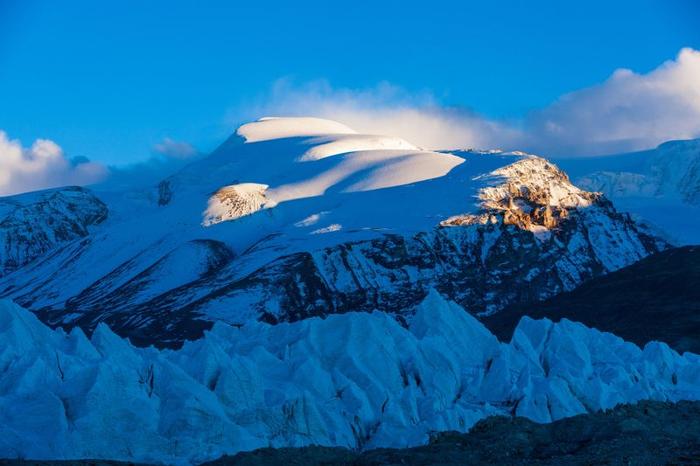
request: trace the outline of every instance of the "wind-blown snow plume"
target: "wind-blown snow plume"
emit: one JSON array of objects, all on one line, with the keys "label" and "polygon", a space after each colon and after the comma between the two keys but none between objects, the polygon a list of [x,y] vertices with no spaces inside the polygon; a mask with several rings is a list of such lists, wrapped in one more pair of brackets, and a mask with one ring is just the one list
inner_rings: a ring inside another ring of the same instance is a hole
[{"label": "wind-blown snow plume", "polygon": [[10,139],[6,133],[0,130],[0,195],[5,195],[53,187],[68,185],[83,185],[98,182],[106,176],[107,170],[103,165],[91,162],[85,158],[67,159],[60,146],[51,140],[43,139],[37,139],[30,148],[23,147],[19,141]]},{"label": "wind-blown snow plume", "polygon": [[545,108],[536,110],[516,121],[502,121],[487,118],[464,108],[446,107],[428,92],[413,97],[396,87],[385,83],[371,89],[338,89],[321,80],[297,87],[287,80],[280,80],[273,87],[267,99],[253,110],[258,114],[310,115],[334,119],[365,133],[390,134],[405,138],[422,147],[434,149],[448,149],[469,147],[486,148],[521,149],[548,155],[592,155],[650,148],[670,139],[694,138],[700,136],[700,52],[689,48],[681,50],[675,60],[669,60],[647,74],[639,74],[627,69],[617,69],[604,83],[567,94]]},{"label": "wind-blown snow plume", "polygon": [[275,83],[266,101],[243,112],[258,115],[276,114],[296,116],[309,115],[332,119],[343,123],[362,133],[371,134],[389,134],[405,138],[420,147],[429,149],[495,147],[505,145],[520,138],[520,132],[498,121],[488,120],[465,108],[447,108],[440,105],[436,98],[427,92],[411,95],[399,88],[387,83],[382,83],[371,89],[335,89],[327,81],[316,81],[299,86],[283,78]]}]

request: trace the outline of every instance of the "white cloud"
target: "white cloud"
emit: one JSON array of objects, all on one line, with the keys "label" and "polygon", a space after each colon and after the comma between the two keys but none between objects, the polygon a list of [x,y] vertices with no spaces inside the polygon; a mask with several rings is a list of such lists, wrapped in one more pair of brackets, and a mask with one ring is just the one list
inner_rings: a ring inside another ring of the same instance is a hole
[{"label": "white cloud", "polygon": [[107,170],[104,166],[84,159],[78,159],[70,160],[65,157],[61,148],[52,141],[44,139],[38,139],[28,148],[23,147],[18,140],[10,140],[5,132],[0,131],[0,195],[5,195],[67,185],[83,185],[98,182],[106,176]]},{"label": "white cloud", "polygon": [[0,130],[0,196],[8,195],[63,186],[99,184],[101,189],[123,189],[146,186],[154,183],[174,172],[201,155],[191,144],[166,138],[160,143],[153,147],[154,155],[145,161],[125,166],[108,166],[93,162],[83,157],[67,158],[59,145],[48,139],[38,139],[29,147],[23,147],[20,141],[10,139],[4,131]]},{"label": "white cloud", "polygon": [[361,132],[380,133],[400,136],[417,145],[428,148],[452,148],[463,147],[521,149],[546,155],[589,155],[630,151],[653,147],[667,140],[700,137],[700,52],[683,48],[675,60],[670,60],[647,74],[639,74],[623,69],[617,70],[602,84],[565,95],[552,104],[514,121],[502,121],[489,119],[465,109],[444,107],[429,93],[412,96],[389,84],[382,84],[370,90],[335,89],[323,80],[298,87],[286,80],[277,81],[270,93],[262,102],[234,115],[239,120],[269,115],[282,116],[302,115],[323,117],[337,120]]},{"label": "white cloud", "polygon": [[157,144],[153,147],[154,152],[155,152],[166,157],[178,159],[186,159],[194,156],[198,154],[197,149],[192,145],[186,142],[176,141],[166,136],[161,143]]},{"label": "white cloud", "polygon": [[626,69],[618,69],[602,84],[565,95],[552,105],[533,114],[526,122],[530,144],[542,151],[564,153],[597,154],[637,150],[653,147],[665,141],[673,139],[686,139],[700,137],[700,52],[690,49],[682,49],[675,60],[668,61],[647,74],[638,74]]}]

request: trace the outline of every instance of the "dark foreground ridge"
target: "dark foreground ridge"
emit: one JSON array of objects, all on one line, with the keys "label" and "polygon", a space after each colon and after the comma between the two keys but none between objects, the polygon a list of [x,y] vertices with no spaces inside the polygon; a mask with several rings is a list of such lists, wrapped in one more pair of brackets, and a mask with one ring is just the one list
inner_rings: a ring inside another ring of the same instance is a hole
[{"label": "dark foreground ridge", "polygon": [[523,306],[513,306],[483,319],[483,323],[502,341],[509,341],[516,326],[522,315],[527,315],[534,319],[549,318],[555,321],[565,318],[608,332],[641,346],[652,340],[663,341],[680,353],[687,351],[700,354],[700,246],[688,246],[660,252],[610,274],[592,279],[570,292],[560,294],[540,303]]},{"label": "dark foreground ridge", "polygon": [[[588,465],[595,464],[618,465],[700,465],[700,402],[683,401],[678,403],[643,401],[635,405],[623,405],[611,410],[564,419],[548,424],[538,424],[523,418],[491,417],[478,422],[469,433],[444,432],[434,435],[428,445],[409,449],[381,449],[357,452],[342,448],[318,447],[263,449],[222,458],[205,464],[209,466],[371,466],[403,465],[420,466],[493,465]],[[104,461],[44,461],[0,460],[0,465],[25,466],[46,465],[59,466],[111,466],[133,464]]]}]

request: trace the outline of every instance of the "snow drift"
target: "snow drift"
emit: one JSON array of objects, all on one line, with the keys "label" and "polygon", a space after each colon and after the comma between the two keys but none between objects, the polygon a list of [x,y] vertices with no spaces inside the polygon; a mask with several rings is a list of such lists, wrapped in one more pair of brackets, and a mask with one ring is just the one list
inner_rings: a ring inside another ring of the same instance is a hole
[{"label": "snow drift", "polygon": [[350,313],[273,326],[254,321],[237,328],[218,323],[200,340],[188,343],[179,351],[135,348],[101,324],[89,340],[78,328],[68,334],[44,326],[31,313],[7,301],[0,301],[0,457],[41,459],[100,458],[188,464],[254,448],[317,444],[364,448],[423,444],[432,430],[467,430],[479,419],[492,414],[513,414],[544,422],[643,399],[671,400],[700,399],[700,357],[690,353],[679,355],[664,344],[653,342],[641,349],[614,336],[572,322],[522,319],[510,344],[500,343],[474,318],[457,305],[431,291],[406,329],[385,313]]}]

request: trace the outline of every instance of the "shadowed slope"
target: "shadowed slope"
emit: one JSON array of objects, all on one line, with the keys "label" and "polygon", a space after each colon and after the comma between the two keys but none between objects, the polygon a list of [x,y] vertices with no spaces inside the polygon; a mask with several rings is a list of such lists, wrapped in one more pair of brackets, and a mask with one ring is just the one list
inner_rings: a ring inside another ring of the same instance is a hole
[{"label": "shadowed slope", "polygon": [[581,322],[588,326],[613,333],[629,341],[642,345],[653,340],[664,341],[678,351],[700,352],[700,246],[689,246],[669,250],[650,256],[636,263],[610,274],[593,279],[572,291],[560,294],[541,303],[527,306],[513,306],[495,315],[484,318],[483,323],[502,340],[509,340],[521,316],[525,313],[533,318],[547,317],[554,320],[565,318]]}]

